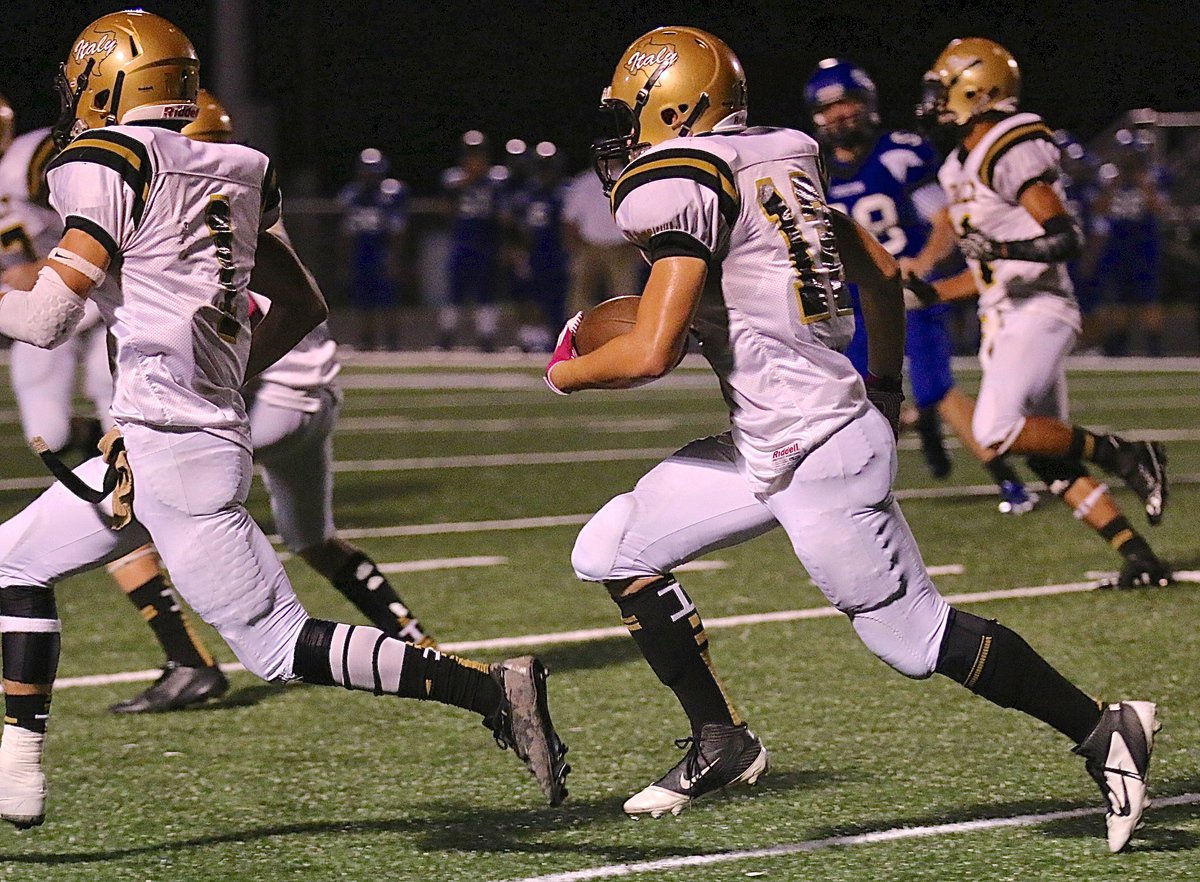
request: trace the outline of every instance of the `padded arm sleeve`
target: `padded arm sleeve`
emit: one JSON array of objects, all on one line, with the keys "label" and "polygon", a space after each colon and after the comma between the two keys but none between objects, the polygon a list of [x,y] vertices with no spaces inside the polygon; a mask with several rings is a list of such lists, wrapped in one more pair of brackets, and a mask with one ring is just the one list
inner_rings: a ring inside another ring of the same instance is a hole
[{"label": "padded arm sleeve", "polygon": [[13,290],[0,298],[0,334],[46,349],[55,348],[67,340],[83,318],[85,300],[74,293],[53,268],[43,267],[39,273],[37,281],[31,291]]},{"label": "padded arm sleeve", "polygon": [[1068,215],[1058,215],[1048,220],[1044,225],[1045,235],[1032,239],[1000,243],[1001,256],[1005,259],[1019,260],[1046,264],[1075,260],[1081,256],[1084,244],[1082,232],[1074,219]]}]

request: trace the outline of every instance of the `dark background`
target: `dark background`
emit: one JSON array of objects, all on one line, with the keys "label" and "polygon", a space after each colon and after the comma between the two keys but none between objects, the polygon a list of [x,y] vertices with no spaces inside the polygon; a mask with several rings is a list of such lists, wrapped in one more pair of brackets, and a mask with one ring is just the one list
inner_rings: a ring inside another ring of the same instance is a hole
[{"label": "dark background", "polygon": [[[1200,109],[1200,2],[1124,3],[982,2],[949,8],[949,4],[868,2],[707,3],[563,2],[334,2],[262,0],[251,3],[252,97],[273,109],[276,135],[274,153],[285,180],[327,194],[350,175],[352,157],[364,146],[378,146],[391,156],[395,173],[426,193],[436,185],[437,172],[454,161],[456,138],[468,128],[484,129],[499,148],[507,138],[551,139],[567,151],[573,167],[585,164],[599,94],[626,45],[648,28],[664,24],[689,24],[711,30],[733,46],[747,70],[752,122],[798,126],[804,121],[799,89],[819,59],[831,55],[847,56],[869,68],[880,88],[884,120],[895,127],[909,124],[922,73],[952,37],[983,35],[1003,42],[1019,59],[1024,77],[1023,105],[1086,140],[1128,108]],[[8,1],[0,18],[5,28],[0,47],[0,89],[15,107],[20,130],[51,123],[57,110],[52,76],[76,34],[93,19],[118,7],[90,0]],[[222,21],[222,0],[145,3],[190,34],[204,65]]]}]

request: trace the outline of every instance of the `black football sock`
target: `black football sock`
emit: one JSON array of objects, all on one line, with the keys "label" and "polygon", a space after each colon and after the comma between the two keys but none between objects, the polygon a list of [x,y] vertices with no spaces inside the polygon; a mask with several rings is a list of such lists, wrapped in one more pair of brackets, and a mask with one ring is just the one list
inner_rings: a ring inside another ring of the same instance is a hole
[{"label": "black football sock", "polygon": [[1061,732],[1077,744],[1085,739],[1100,719],[1100,705],[1072,684],[1039,655],[1019,635],[995,621],[952,609],[941,648],[936,671],[960,683],[976,694],[1002,707],[1018,709],[1046,723]]},{"label": "black football sock", "polygon": [[1152,550],[1146,540],[1131,527],[1129,521],[1122,515],[1118,515],[1097,530],[1100,535],[1126,559],[1136,559],[1141,560],[1156,559]]},{"label": "black football sock", "polygon": [[1003,455],[995,457],[983,466],[998,486],[1007,481],[1019,484],[1021,479]]},{"label": "black football sock", "polygon": [[711,663],[707,638],[701,619],[691,599],[673,577],[665,576],[634,594],[620,597],[617,601],[625,624],[650,666],[661,682],[673,691],[688,716],[694,735],[698,736],[704,723],[711,722],[739,725],[742,721],[726,695]]},{"label": "black football sock", "polygon": [[375,627],[347,625],[310,618],[303,626],[294,655],[294,670],[305,682],[323,685],[339,685],[345,688],[439,702],[474,711],[487,718],[500,706],[501,688],[491,676],[487,664],[443,654],[431,648],[420,648],[390,637]]},{"label": "black football sock", "polygon": [[162,571],[126,595],[139,610],[166,654],[168,661],[182,666],[195,668],[212,666],[215,662],[212,656],[193,630],[172,586]]},{"label": "black football sock", "polygon": [[1116,435],[1099,433],[1077,426],[1072,426],[1072,439],[1065,458],[1073,460],[1085,460],[1093,462],[1109,474],[1122,475],[1127,465],[1130,443]]},{"label": "black football sock", "polygon": [[[52,684],[56,678],[61,644],[61,623],[58,617],[53,589],[33,586],[0,586],[0,617],[4,633],[0,637],[0,650],[3,654],[2,673],[4,679],[17,683],[43,685]],[[20,695],[5,694],[5,724],[40,733],[45,733],[51,698],[50,694]]]},{"label": "black football sock", "polygon": [[433,641],[372,560],[363,553],[359,552],[351,557],[331,579],[331,583],[377,627],[389,636],[418,645],[431,645]]}]

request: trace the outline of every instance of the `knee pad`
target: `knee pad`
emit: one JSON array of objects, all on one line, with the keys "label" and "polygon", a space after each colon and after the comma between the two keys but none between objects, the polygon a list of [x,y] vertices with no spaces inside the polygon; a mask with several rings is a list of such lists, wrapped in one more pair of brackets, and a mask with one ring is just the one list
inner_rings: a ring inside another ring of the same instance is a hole
[{"label": "knee pad", "polygon": [[571,556],[572,565],[577,577],[584,581],[600,582],[608,580],[614,568],[622,539],[625,535],[627,525],[635,507],[632,495],[627,493],[613,498],[587,522],[578,535]]},{"label": "knee pad", "polygon": [[913,640],[877,613],[852,616],[852,624],[861,641],[879,658],[899,673],[911,679],[926,679],[933,673],[936,659],[925,657],[918,642]]},{"label": "knee pad", "polygon": [[1062,497],[1078,479],[1090,477],[1087,469],[1080,461],[1039,455],[1031,455],[1026,458],[1026,462],[1031,471],[1043,481],[1053,494]]}]

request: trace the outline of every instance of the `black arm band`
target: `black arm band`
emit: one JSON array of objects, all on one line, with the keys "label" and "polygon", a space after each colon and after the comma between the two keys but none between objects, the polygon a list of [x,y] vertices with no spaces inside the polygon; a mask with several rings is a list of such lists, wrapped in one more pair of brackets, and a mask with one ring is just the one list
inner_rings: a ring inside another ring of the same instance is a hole
[{"label": "black arm band", "polygon": [[1081,256],[1084,244],[1082,232],[1073,217],[1063,214],[1051,218],[1043,225],[1045,234],[1033,239],[1000,243],[1001,258],[1049,264],[1074,260]]},{"label": "black arm band", "polygon": [[708,248],[698,240],[687,233],[676,230],[668,230],[654,235],[650,239],[648,245],[648,252],[651,263],[663,258],[681,256],[696,257],[708,263],[712,256]]}]

